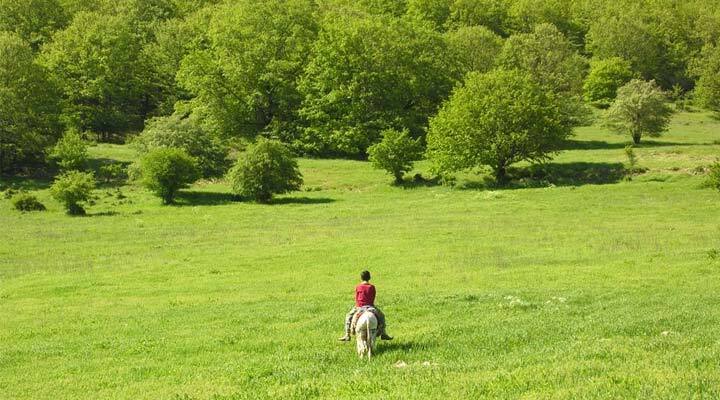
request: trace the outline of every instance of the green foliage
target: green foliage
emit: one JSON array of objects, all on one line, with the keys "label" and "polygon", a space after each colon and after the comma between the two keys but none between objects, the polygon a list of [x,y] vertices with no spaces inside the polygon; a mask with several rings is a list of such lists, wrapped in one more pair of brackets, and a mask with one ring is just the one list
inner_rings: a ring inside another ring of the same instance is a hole
[{"label": "green foliage", "polygon": [[196,160],[204,178],[221,176],[228,170],[228,147],[224,145],[220,139],[208,132],[191,118],[184,117],[178,113],[170,116],[154,118],[148,121],[144,131],[132,141],[139,149],[141,153],[146,153],[154,149],[165,147],[182,149]]},{"label": "green foliage", "polygon": [[610,105],[616,96],[617,89],[629,82],[633,77],[633,73],[629,62],[619,57],[608,58],[610,59],[595,60],[591,62],[591,68],[583,86],[585,100],[600,107],[606,107]]},{"label": "green foliage", "polygon": [[720,46],[707,46],[703,51],[700,58],[696,62],[695,74],[699,76],[695,90],[695,97],[698,101],[700,105],[716,112],[720,112]]},{"label": "green foliage", "polygon": [[441,35],[427,28],[385,15],[371,15],[346,11],[326,14],[320,35],[313,49],[312,58],[306,69],[301,85],[305,98],[301,111],[309,126],[296,142],[296,146],[307,152],[318,154],[336,154],[362,157],[368,147],[380,139],[380,132],[386,129],[408,129],[413,136],[420,136],[428,118],[450,91],[454,78],[447,62],[448,51]]},{"label": "green foliage", "polygon": [[0,31],[10,31],[16,33],[36,51],[45,43],[48,42],[54,32],[64,27],[68,23],[68,18],[65,12],[57,0],[0,0]]},{"label": "green foliage", "polygon": [[633,145],[629,144],[625,146],[624,151],[626,156],[628,160],[628,163],[631,169],[635,168],[637,164],[637,157],[635,154],[634,150]]},{"label": "green foliage", "polygon": [[382,132],[382,140],[368,148],[369,159],[374,167],[379,169],[383,169],[392,174],[395,179],[395,183],[401,183],[403,179],[403,174],[412,169],[413,161],[419,160],[422,155],[422,148],[419,139],[412,139],[409,135],[407,131],[399,131],[390,129]]},{"label": "green foliage", "polygon": [[160,22],[153,30],[154,40],[148,43],[143,49],[143,54],[155,72],[155,80],[154,84],[160,92],[157,114],[168,115],[173,113],[176,102],[185,101],[192,98],[191,93],[181,87],[176,79],[183,59],[189,54],[206,49],[208,41],[207,31],[209,26],[213,8],[205,8],[190,15],[186,18],[178,18],[170,19]]},{"label": "green foliage", "polygon": [[192,51],[182,62],[178,77],[180,84],[196,96],[192,101],[193,112],[205,120],[212,130],[227,136],[243,136],[250,137],[262,131],[285,132],[289,124],[297,119],[296,112],[301,101],[296,81],[307,61],[311,46],[316,37],[317,23],[314,17],[316,6],[312,0],[272,0],[261,2],[250,0],[242,0],[223,5],[214,13],[208,33],[209,49]]},{"label": "green foliage", "polygon": [[501,36],[508,36],[512,30],[512,22],[509,15],[508,0],[454,0],[450,6],[450,16],[446,24],[451,29],[457,28],[463,26],[484,26]]},{"label": "green foliage", "polygon": [[105,163],[99,166],[98,171],[98,178],[106,183],[110,183],[114,181],[118,181],[128,178],[128,171],[124,164],[119,162],[108,162],[110,163]]},{"label": "green foliage", "polygon": [[412,20],[422,23],[428,24],[429,27],[439,31],[444,30],[446,23],[450,16],[451,12],[451,6],[455,0],[407,0],[407,16]]},{"label": "green foliage", "polygon": [[715,189],[720,190],[720,161],[717,161],[710,166],[707,181],[708,186]]},{"label": "green foliage", "polygon": [[546,160],[571,133],[571,124],[562,110],[562,104],[552,92],[536,83],[525,72],[496,70],[486,74],[470,73],[463,87],[457,89],[440,111],[430,122],[428,137],[428,155],[439,172],[446,173],[487,164],[492,168],[499,183],[504,182],[507,166],[522,160],[536,161]]},{"label": "green foliage", "polygon": [[537,82],[555,92],[575,96],[579,96],[582,92],[582,85],[587,63],[585,59],[577,53],[569,41],[554,25],[546,23],[536,26],[531,33],[513,35],[505,43],[499,59],[499,64],[508,69],[514,68],[528,72]]},{"label": "green foliage", "polygon": [[60,88],[64,96],[63,119],[69,126],[79,130],[106,133],[118,133],[140,128],[145,117],[154,107],[156,101],[153,97],[154,89],[153,71],[148,66],[143,56],[142,49],[144,38],[137,21],[130,18],[131,14],[115,14],[111,15],[88,12],[77,13],[71,24],[53,37],[53,41],[43,48],[40,60],[51,72],[52,79]]},{"label": "green foliage", "polygon": [[233,192],[240,196],[251,198],[259,202],[269,202],[274,194],[281,194],[300,189],[303,181],[298,165],[291,151],[283,144],[277,141],[260,138],[256,143],[249,146],[240,156],[233,167],[229,172],[228,177],[231,183]]},{"label": "green foliage", "polygon": [[461,27],[455,30],[447,32],[445,36],[450,52],[453,58],[453,64],[459,71],[461,75],[474,71],[477,72],[487,72],[495,66],[496,60],[502,48],[503,44],[502,39],[487,28],[482,26],[474,26],[470,27]]},{"label": "green foliage", "polygon": [[87,146],[80,133],[74,130],[68,130],[63,136],[55,145],[51,151],[50,156],[61,170],[81,170],[85,168],[88,161]]},{"label": "green foliage", "polygon": [[51,146],[58,138],[60,131],[58,120],[58,97],[54,88],[48,81],[46,72],[34,62],[31,47],[14,33],[0,31],[0,173],[11,172],[27,165],[40,163],[44,161],[46,147]]},{"label": "green foliage", "polygon": [[672,110],[667,103],[665,95],[654,81],[644,81],[635,79],[618,89],[616,98],[608,110],[606,118],[607,124],[619,133],[624,134],[630,134],[635,144],[639,144],[643,135],[652,136],[658,136],[667,129],[672,114]]},{"label": "green foliage", "polygon": [[92,173],[76,171],[73,170],[63,173],[56,178],[50,189],[52,196],[63,204],[69,215],[82,215],[86,213],[82,203],[87,202],[91,197],[92,192],[95,187],[95,180]]},{"label": "green foliage", "polygon": [[687,65],[701,46],[695,26],[697,22],[704,13],[699,6],[684,7],[684,2],[659,2],[608,2],[602,5],[590,18],[586,49],[598,59],[620,57],[630,62],[633,70],[646,80],[655,80],[663,89],[669,89],[677,83],[687,89],[691,87],[687,71]]},{"label": "green foliage", "polygon": [[145,187],[153,192],[162,199],[164,204],[172,204],[177,193],[181,189],[196,181],[200,176],[200,172],[196,160],[188,154],[183,149],[159,147],[151,150],[140,159],[139,169],[141,176],[141,182]]},{"label": "green foliage", "polygon": [[38,200],[36,196],[26,192],[20,192],[11,197],[11,202],[13,206],[16,210],[24,212],[37,211],[43,211],[47,208]]}]

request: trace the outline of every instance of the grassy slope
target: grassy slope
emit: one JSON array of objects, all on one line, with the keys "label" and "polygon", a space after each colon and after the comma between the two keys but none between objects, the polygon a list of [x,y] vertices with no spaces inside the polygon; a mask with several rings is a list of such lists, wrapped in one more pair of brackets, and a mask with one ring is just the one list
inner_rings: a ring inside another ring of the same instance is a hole
[{"label": "grassy slope", "polygon": [[[703,178],[693,171],[720,155],[720,123],[703,114],[682,114],[666,136],[636,150],[642,166],[651,170],[629,182],[610,179],[606,185],[574,185],[518,190],[468,190],[433,187],[401,188],[389,186],[390,178],[357,161],[303,160],[301,165],[309,191],[291,195],[270,206],[230,202],[223,184],[199,184],[183,196],[183,206],[165,207],[140,188],[122,187],[127,199],[116,199],[111,189],[103,189],[88,218],[66,218],[44,190],[40,194],[50,212],[22,215],[11,210],[7,199],[0,204],[0,399],[120,398],[254,399],[259,398],[464,398],[681,398],[720,397],[718,325],[720,321],[720,261],[709,258],[708,251],[720,248],[720,194],[699,188]],[[395,341],[380,343],[378,357],[369,363],[356,360],[353,345],[336,343],[358,270],[367,267],[373,272]],[[573,146],[553,161],[577,169],[581,177],[624,162],[623,139],[597,128],[582,128]],[[93,149],[95,157],[133,159],[129,149],[105,146]],[[464,177],[460,186],[472,186],[473,177]],[[402,359],[405,369],[393,366]]]}]

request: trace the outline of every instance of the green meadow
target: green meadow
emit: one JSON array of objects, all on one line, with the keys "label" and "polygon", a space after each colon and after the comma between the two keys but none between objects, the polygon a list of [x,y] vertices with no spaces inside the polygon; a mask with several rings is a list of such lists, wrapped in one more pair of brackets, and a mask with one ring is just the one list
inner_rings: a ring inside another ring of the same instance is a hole
[{"label": "green meadow", "polygon": [[[498,398],[517,399],[720,398],[720,193],[703,187],[704,168],[720,156],[720,121],[705,113],[681,113],[674,118],[670,131],[635,148],[641,172],[627,176],[624,146],[630,140],[597,126],[580,128],[561,154],[542,167],[516,166],[514,185],[501,189],[487,185],[484,170],[460,175],[454,187],[409,180],[416,172],[430,177],[426,163],[419,163],[404,186],[391,186],[391,177],[361,161],[304,159],[299,163],[306,182],[303,191],[278,197],[269,205],[233,201],[226,182],[199,182],[181,194],[177,205],[166,206],[138,185],[101,185],[86,217],[67,217],[47,191],[50,182],[34,180],[3,182],[35,190],[49,211],[23,214],[13,210],[9,200],[0,199],[0,399],[447,399]],[[379,343],[372,361],[358,360],[353,343],[337,342],[360,270],[369,268],[378,291],[377,304],[385,311],[393,341]],[[92,159],[135,160],[131,147],[104,144],[91,148]]]}]

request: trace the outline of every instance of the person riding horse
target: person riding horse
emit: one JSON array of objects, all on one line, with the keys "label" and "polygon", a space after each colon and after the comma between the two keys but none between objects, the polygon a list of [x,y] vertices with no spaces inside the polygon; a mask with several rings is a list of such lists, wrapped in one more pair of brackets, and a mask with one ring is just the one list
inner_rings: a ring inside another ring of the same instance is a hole
[{"label": "person riding horse", "polygon": [[345,322],[345,334],[337,340],[342,341],[349,341],[352,330],[352,325],[354,317],[368,311],[372,312],[376,315],[378,322],[378,331],[380,339],[385,340],[392,340],[393,338],[386,333],[386,326],[385,317],[381,310],[374,305],[376,290],[374,285],[370,284],[371,275],[369,271],[365,270],[360,273],[361,283],[356,286],[355,291],[355,304],[346,315]]}]

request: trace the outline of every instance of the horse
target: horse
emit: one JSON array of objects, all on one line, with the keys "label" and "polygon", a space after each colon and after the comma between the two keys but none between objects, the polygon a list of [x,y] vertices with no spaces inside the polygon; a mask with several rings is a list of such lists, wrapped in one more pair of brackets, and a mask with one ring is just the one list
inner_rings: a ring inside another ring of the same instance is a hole
[{"label": "horse", "polygon": [[358,356],[362,358],[366,355],[370,360],[375,343],[378,327],[378,320],[374,313],[370,311],[366,311],[361,314],[356,323],[355,328],[356,344]]}]

